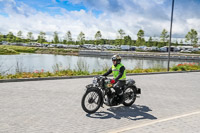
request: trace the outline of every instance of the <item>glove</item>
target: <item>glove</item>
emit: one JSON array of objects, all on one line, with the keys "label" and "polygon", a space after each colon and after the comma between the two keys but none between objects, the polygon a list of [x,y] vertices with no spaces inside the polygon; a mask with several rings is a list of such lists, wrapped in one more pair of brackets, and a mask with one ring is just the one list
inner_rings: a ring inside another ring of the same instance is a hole
[{"label": "glove", "polygon": [[115,80],[113,79],[109,82],[112,84],[116,83],[115,82]]}]

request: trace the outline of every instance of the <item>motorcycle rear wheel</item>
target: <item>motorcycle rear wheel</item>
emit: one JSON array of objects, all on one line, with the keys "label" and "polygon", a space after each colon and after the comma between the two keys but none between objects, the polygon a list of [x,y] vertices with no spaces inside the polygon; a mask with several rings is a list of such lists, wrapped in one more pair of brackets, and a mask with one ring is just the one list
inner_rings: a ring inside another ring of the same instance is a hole
[{"label": "motorcycle rear wheel", "polygon": [[84,111],[90,114],[94,113],[100,108],[102,100],[102,98],[99,90],[94,88],[95,89],[91,89],[87,91],[86,91],[82,98],[81,104]]},{"label": "motorcycle rear wheel", "polygon": [[124,92],[124,99],[125,97],[123,104],[125,106],[130,106],[134,103],[136,99],[136,94],[137,90],[134,86],[130,86],[126,88]]}]

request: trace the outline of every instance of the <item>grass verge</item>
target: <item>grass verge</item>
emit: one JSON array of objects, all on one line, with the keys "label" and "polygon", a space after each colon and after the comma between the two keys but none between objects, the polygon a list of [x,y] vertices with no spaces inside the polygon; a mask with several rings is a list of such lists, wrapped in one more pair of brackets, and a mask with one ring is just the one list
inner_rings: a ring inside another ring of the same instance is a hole
[{"label": "grass verge", "polygon": [[[37,70],[33,72],[20,72],[15,74],[11,74],[1,75],[0,73],[0,79],[14,79],[31,78],[35,78],[52,77],[69,76],[75,76],[92,75],[100,75],[104,74],[107,70],[108,69],[104,69],[101,71],[96,72],[94,71],[90,73],[90,72],[84,69],[74,70],[72,70],[68,68],[69,69],[61,70],[56,70],[53,72],[48,72],[50,71],[45,72],[42,68],[42,70]],[[182,64],[179,64],[174,66],[170,68],[170,71],[187,71],[196,70],[200,70],[200,64],[196,63],[186,63]],[[127,73],[144,73],[161,72],[165,72],[168,70],[164,68],[160,68],[156,67],[154,68],[144,69],[138,68],[131,70],[126,70]]]}]

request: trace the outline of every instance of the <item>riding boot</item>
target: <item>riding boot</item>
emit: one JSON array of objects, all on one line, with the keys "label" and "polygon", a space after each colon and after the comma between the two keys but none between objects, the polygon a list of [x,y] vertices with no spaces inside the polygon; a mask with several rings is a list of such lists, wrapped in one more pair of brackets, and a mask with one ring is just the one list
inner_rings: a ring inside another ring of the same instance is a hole
[{"label": "riding boot", "polygon": [[112,105],[113,103],[113,101],[115,97],[115,93],[113,92],[112,94],[111,92],[109,104]]}]

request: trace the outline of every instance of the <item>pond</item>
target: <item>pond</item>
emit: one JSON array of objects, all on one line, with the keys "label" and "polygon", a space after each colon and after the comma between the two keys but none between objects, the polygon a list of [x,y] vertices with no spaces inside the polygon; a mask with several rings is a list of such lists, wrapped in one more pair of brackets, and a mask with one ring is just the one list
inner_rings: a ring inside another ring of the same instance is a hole
[{"label": "pond", "polygon": [[[0,73],[8,73],[13,74],[17,72],[15,71],[26,72],[33,72],[36,70],[41,70],[48,71],[52,72],[59,68],[60,69],[68,69],[66,68],[74,69],[78,69],[78,67],[83,66],[90,72],[95,71],[99,71],[107,67],[111,67],[112,64],[111,57],[107,57],[103,56],[104,57],[94,56],[78,56],[62,55],[42,54],[26,54],[22,53],[24,54],[14,55],[0,55]],[[156,67],[167,68],[167,60],[159,59],[152,59],[132,58],[128,57],[126,58],[122,58],[122,63],[126,68],[127,69],[133,69],[137,67],[144,68],[149,68]],[[194,62],[195,61],[185,60],[173,60],[171,61],[170,62],[170,66],[176,65],[180,63],[190,62]]]}]

